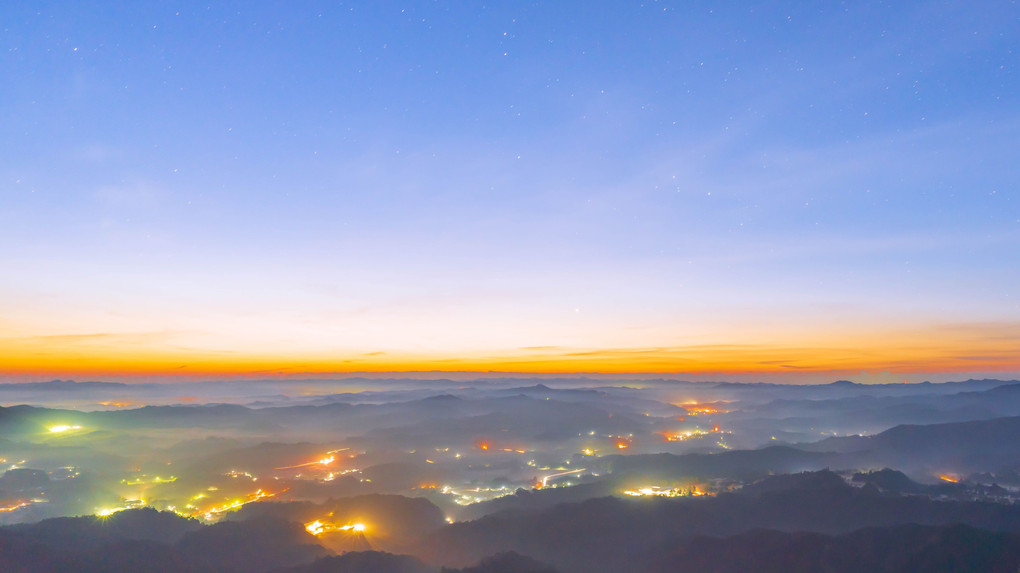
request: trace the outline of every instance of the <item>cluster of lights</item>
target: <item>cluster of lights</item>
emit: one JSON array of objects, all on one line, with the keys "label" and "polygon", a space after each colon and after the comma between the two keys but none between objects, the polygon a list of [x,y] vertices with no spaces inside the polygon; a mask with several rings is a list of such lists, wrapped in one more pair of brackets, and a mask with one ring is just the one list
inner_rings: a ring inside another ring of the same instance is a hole
[{"label": "cluster of lights", "polygon": [[613,442],[618,449],[625,449],[629,448],[632,443],[633,436],[610,436]]},{"label": "cluster of lights", "polygon": [[[223,514],[240,508],[245,505],[277,496],[287,490],[283,489],[275,493],[261,489],[239,497],[223,497],[214,501],[210,496],[220,488],[210,485],[206,490],[195,494],[181,504],[158,503],[158,506],[182,516],[214,521]],[[177,475],[138,474],[141,468],[135,467],[128,476],[119,480],[120,485],[140,487],[175,483],[179,480]],[[153,503],[144,499],[123,499],[117,506],[95,507],[94,513],[97,517],[106,518],[122,511],[144,507]],[[0,515],[16,512],[36,503],[46,503],[47,499],[32,499],[25,498],[0,501]],[[288,467],[296,468],[313,466],[317,468],[324,468],[336,463],[341,456],[337,455],[349,448],[342,448],[326,452],[313,461]],[[81,425],[59,424],[45,427],[51,434],[61,434],[84,429]],[[344,470],[335,470],[320,478],[324,482],[332,481],[337,477],[360,472],[360,469],[353,468]],[[222,475],[232,478],[246,478],[254,482],[258,479],[252,472],[232,469]],[[344,526],[322,525],[328,530],[363,532],[364,524],[351,524]],[[6,458],[0,458],[0,464],[9,464],[7,469],[17,469],[27,463],[27,459],[12,463]],[[77,468],[70,466],[60,467],[70,478],[79,475]],[[354,458],[356,454],[348,456]]]},{"label": "cluster of lights", "polygon": [[729,412],[726,410],[710,406],[683,406],[689,415],[701,415],[722,414]]},{"label": "cluster of lights", "polygon": [[[322,458],[309,462],[288,466],[276,467],[275,470],[293,469],[314,466],[328,466],[336,461],[336,457],[334,454],[348,450],[350,448],[341,448],[327,451]],[[350,457],[354,457],[353,453]]]},{"label": "cluster of lights", "polygon": [[132,499],[124,500],[124,504],[125,505],[111,508],[96,508],[95,513],[96,517],[104,518],[108,517],[116,513],[130,509],[135,509],[147,506],[145,500],[140,498],[138,499]]},{"label": "cluster of lights", "polygon": [[569,475],[586,471],[586,468],[581,468],[579,469],[571,470],[549,475],[543,477],[540,483],[540,487],[547,487],[549,479],[562,476]]},{"label": "cluster of lights", "polygon": [[[526,453],[526,450],[515,448],[508,447],[498,448],[493,448],[489,442],[482,440],[478,440],[480,441],[476,442],[477,447],[483,451],[490,451],[490,449],[494,451],[500,451],[512,453],[517,453],[522,454]],[[459,453],[455,457],[459,457]]]},{"label": "cluster of lights", "polygon": [[696,401],[692,400],[679,404],[673,403],[685,409],[688,415],[696,416],[701,415],[724,414],[730,412],[727,410],[711,404],[700,404]]},{"label": "cluster of lights", "polygon": [[11,505],[5,506],[0,506],[0,513],[12,512],[25,507],[31,505],[30,501],[18,500]]},{"label": "cluster of lights", "polygon": [[663,433],[665,440],[671,442],[700,438],[709,434],[710,433],[731,433],[733,432],[721,430],[719,426],[714,425],[710,432],[698,428],[681,432]]},{"label": "cluster of lights", "polygon": [[266,492],[261,489],[248,495],[246,499],[235,499],[223,505],[212,508],[205,512],[204,516],[207,521],[213,521],[216,515],[237,509],[245,505],[267,498],[274,497],[277,493]]},{"label": "cluster of lights", "polygon": [[313,535],[318,536],[331,531],[346,531],[360,533],[366,531],[366,526],[362,523],[356,523],[339,526],[333,524],[321,522],[319,519],[305,525],[306,530]]},{"label": "cluster of lights", "polygon": [[454,503],[464,506],[505,496],[514,492],[506,486],[501,486],[498,488],[487,488],[477,487],[459,492],[455,490],[449,485],[445,485],[440,489],[441,493],[454,496]]},{"label": "cluster of lights", "polygon": [[347,475],[353,473],[360,473],[361,469],[353,468],[337,472],[331,472],[321,479],[324,482],[329,482],[333,481],[337,477]]},{"label": "cluster of lights", "polygon": [[[163,508],[183,516],[202,519],[209,522],[218,520],[222,514],[236,510],[247,504],[274,497],[286,490],[275,493],[259,489],[252,493],[238,497],[222,497],[215,501],[211,493],[219,490],[216,486],[209,486],[207,490],[195,494],[181,504],[161,504]],[[422,482],[418,489],[427,490],[441,490],[443,494],[450,495],[458,505],[468,505],[501,497],[511,494],[516,488],[510,484],[492,487],[470,487],[456,491],[450,487],[431,482]],[[177,475],[158,475],[137,473],[141,468],[135,467],[132,474],[120,480],[122,486],[142,486],[168,484],[179,481]],[[351,523],[343,525],[317,520],[306,525],[309,532],[317,535],[331,531],[364,531],[365,525],[361,523]],[[539,477],[534,487],[557,487],[551,482],[554,478],[583,473],[585,468],[576,469],[543,467],[538,469],[535,460],[528,460],[527,464],[540,470],[550,470],[554,473]],[[325,468],[335,464],[340,456],[335,455],[347,448],[327,452],[308,462],[275,469],[306,468]],[[95,515],[105,518],[122,511],[143,507],[148,503],[142,499],[125,499],[117,507],[100,507],[95,509]],[[489,442],[480,440],[475,444],[484,451],[526,454],[526,450],[513,447],[496,447]],[[332,481],[337,477],[362,471],[358,469],[332,470],[326,476],[317,478],[323,482]],[[0,508],[0,512],[12,512],[30,505],[34,501],[16,500]],[[243,477],[255,482],[258,477],[247,471],[232,469],[222,475],[235,479]],[[51,433],[60,433],[83,429],[78,425],[63,424],[47,427]],[[448,448],[436,448],[436,451],[460,457],[460,453],[453,452]],[[608,436],[629,445],[633,437]],[[588,449],[583,453],[595,456],[595,450]]]},{"label": "cluster of lights", "polygon": [[323,466],[327,466],[331,464],[335,461],[335,456],[330,455],[317,460],[310,462],[288,466],[276,467],[275,470],[293,469],[305,467],[322,465]]},{"label": "cluster of lights", "polygon": [[176,481],[177,477],[172,475],[168,477],[155,476],[151,479],[144,475],[131,480],[126,479],[122,479],[120,483],[124,485],[135,485],[156,484],[171,483]]},{"label": "cluster of lights", "polygon": [[664,489],[659,486],[650,486],[632,490],[625,490],[623,494],[636,497],[650,496],[659,497],[678,497],[699,496],[706,495],[695,486],[687,489],[681,488],[676,488]]}]

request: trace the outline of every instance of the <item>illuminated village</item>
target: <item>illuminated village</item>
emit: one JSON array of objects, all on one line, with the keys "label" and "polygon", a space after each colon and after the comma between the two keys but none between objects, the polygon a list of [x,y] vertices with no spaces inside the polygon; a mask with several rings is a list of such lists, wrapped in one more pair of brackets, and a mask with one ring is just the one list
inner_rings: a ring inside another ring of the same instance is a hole
[{"label": "illuminated village", "polygon": [[[741,476],[661,474],[643,480],[629,473],[614,473],[622,460],[645,454],[683,454],[716,455],[749,445],[774,446],[781,422],[765,435],[748,435],[739,403],[689,401],[680,403],[659,402],[660,412],[636,411],[623,399],[617,408],[595,410],[616,428],[632,430],[625,433],[584,426],[570,436],[537,440],[509,427],[480,436],[439,432],[435,444],[416,438],[413,447],[404,450],[399,442],[350,435],[322,447],[304,440],[291,446],[264,441],[257,431],[248,436],[216,439],[217,430],[188,429],[192,436],[183,448],[176,444],[178,429],[140,428],[143,437],[130,438],[138,452],[113,464],[100,461],[110,457],[114,447],[125,453],[120,441],[131,429],[60,419],[60,412],[42,415],[36,430],[19,434],[17,442],[8,442],[2,459],[4,499],[0,502],[0,523],[11,524],[64,515],[94,515],[103,518],[121,511],[147,507],[214,524],[251,505],[276,502],[319,501],[328,498],[382,493],[424,498],[441,509],[448,524],[475,516],[471,507],[524,493],[584,486],[610,496],[663,498],[708,496],[738,490],[747,478]],[[982,487],[977,472],[971,482],[962,469],[948,467],[914,474],[918,479],[955,485],[955,489],[930,494],[954,499],[984,499],[1011,504],[1020,484],[1000,483],[994,492]],[[353,532],[372,538],[370,515],[362,521],[343,521],[329,515],[310,515],[303,525],[314,536]],[[189,446],[211,441],[246,445],[223,456],[193,453]],[[806,442],[812,434],[838,436],[841,431],[811,427],[798,430]],[[96,412],[96,420],[129,412],[130,408],[105,408]],[[842,467],[847,482],[854,473],[880,467]],[[498,413],[499,398],[482,409]],[[88,495],[82,497],[77,484],[88,481]],[[26,456],[39,446],[44,455],[35,459]],[[572,390],[562,390],[562,396],[570,400]],[[203,406],[185,406],[192,411],[202,411]],[[542,387],[534,392],[557,394]],[[74,454],[62,459],[63,450]],[[145,447],[146,442],[164,447]]]},{"label": "illuminated village", "polygon": [[[729,513],[769,516],[769,511],[742,507],[792,495],[816,499],[804,509],[818,508],[820,522],[804,521],[803,527],[821,527],[832,511],[824,508],[849,496],[861,497],[854,505],[905,515],[921,510],[928,521],[951,508],[982,508],[977,512],[1012,512],[1020,493],[1020,467],[1011,464],[1011,440],[989,440],[989,435],[1012,435],[1017,418],[959,421],[960,402],[1005,415],[1020,410],[1020,396],[1009,382],[965,382],[957,386],[836,384],[797,387],[665,382],[636,387],[575,381],[525,385],[511,379],[498,382],[418,382],[395,388],[387,381],[359,393],[343,392],[343,382],[324,381],[289,396],[287,383],[270,382],[248,385],[250,394],[226,402],[222,384],[198,386],[208,398],[167,405],[163,387],[103,387],[110,398],[88,402],[51,392],[46,400],[80,400],[73,408],[12,405],[0,406],[0,525],[15,531],[70,516],[117,529],[122,520],[174,519],[194,535],[227,535],[234,528],[284,528],[296,543],[317,549],[301,559],[383,552],[445,566],[465,566],[503,550],[531,553],[569,573],[592,565],[589,557],[501,534],[482,534],[490,528],[513,527],[516,519],[562,520],[583,506],[633,525],[640,515],[690,516],[690,523],[670,527],[712,527],[725,532],[753,517],[731,520]],[[928,425],[904,425],[902,404]],[[874,412],[875,401],[891,405],[888,415]],[[516,531],[542,530],[539,521]],[[464,544],[480,535],[485,543]],[[612,571],[627,569],[622,560]]]}]

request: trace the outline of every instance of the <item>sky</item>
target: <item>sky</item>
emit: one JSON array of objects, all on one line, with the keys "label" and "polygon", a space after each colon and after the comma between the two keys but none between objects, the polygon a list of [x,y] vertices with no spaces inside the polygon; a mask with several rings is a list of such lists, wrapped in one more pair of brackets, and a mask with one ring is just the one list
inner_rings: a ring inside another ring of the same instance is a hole
[{"label": "sky", "polygon": [[882,381],[1020,375],[1020,8],[1016,2],[504,2],[96,3],[11,1],[0,6],[0,379],[80,378],[169,379],[193,376],[292,376],[409,371],[671,373],[712,378]]}]

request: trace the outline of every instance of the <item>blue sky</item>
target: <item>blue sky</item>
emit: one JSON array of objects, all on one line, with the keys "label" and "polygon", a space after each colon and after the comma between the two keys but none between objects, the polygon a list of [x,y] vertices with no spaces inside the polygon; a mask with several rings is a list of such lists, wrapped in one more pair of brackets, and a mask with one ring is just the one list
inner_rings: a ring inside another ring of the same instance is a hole
[{"label": "blue sky", "polygon": [[[30,349],[46,341],[33,369],[63,365],[74,357],[149,356],[175,347],[174,364],[284,351],[279,364],[311,360],[309,368],[385,368],[352,356],[403,356],[393,364],[489,356],[496,365],[532,346],[587,351],[739,344],[783,346],[792,361],[798,349],[869,353],[868,345],[921,336],[935,364],[1020,340],[1020,208],[1019,199],[1020,82],[1017,76],[1019,6],[1011,2],[865,3],[463,3],[145,3],[12,3],[0,7],[0,193],[1,337]],[[1020,370],[1017,353],[987,357],[992,370]],[[46,338],[95,335],[117,339],[101,348],[90,338]],[[735,352],[737,371],[755,360]]]}]

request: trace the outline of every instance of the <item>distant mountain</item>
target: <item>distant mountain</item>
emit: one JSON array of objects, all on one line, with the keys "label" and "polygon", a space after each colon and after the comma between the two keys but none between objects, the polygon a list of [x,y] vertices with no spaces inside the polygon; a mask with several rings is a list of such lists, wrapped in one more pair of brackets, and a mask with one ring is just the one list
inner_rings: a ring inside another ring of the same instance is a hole
[{"label": "distant mountain", "polygon": [[11,383],[0,383],[0,392],[14,390],[24,391],[71,392],[105,390],[123,390],[129,388],[129,384],[94,381],[78,382],[71,380],[54,380],[43,382]]},{"label": "distant mountain", "polygon": [[441,395],[430,396],[422,400],[425,401],[433,402],[436,401],[458,401],[462,399],[452,394],[439,394]]},{"label": "distant mountain", "polygon": [[554,395],[564,397],[569,396],[591,398],[599,398],[605,395],[605,393],[594,389],[554,389],[542,383],[539,383],[532,386],[510,388],[498,391],[499,394],[547,395]]},{"label": "distant mountain", "polygon": [[24,432],[37,431],[42,428],[43,419],[45,415],[49,410],[32,406],[21,405],[6,407],[0,406],[0,429],[4,430],[5,437],[9,437]]},{"label": "distant mountain", "polygon": [[985,471],[996,471],[1010,464],[1015,467],[1020,459],[1020,420],[1019,416],[975,421],[926,425],[900,425],[874,436],[829,438],[813,444],[799,445],[803,449],[818,452],[838,452],[842,454],[838,459],[842,467],[896,467],[905,471],[932,475],[945,472],[963,474]]},{"label": "distant mountain", "polygon": [[778,392],[769,401],[744,405],[729,418],[733,420],[756,419],[799,421],[800,426],[819,427],[846,432],[873,434],[900,424],[932,424],[968,421],[1020,415],[1020,384],[1004,384],[990,388],[973,388],[954,386],[956,392],[944,393],[945,388],[939,387],[939,392],[930,391],[890,395],[873,394],[870,387],[860,386],[860,391],[846,396],[798,396],[785,392]]},{"label": "distant mountain", "polygon": [[823,451],[812,451],[784,446],[774,446],[755,450],[728,451],[716,454],[646,454],[605,456],[599,460],[598,466],[608,472],[612,472],[614,476],[629,475],[641,476],[650,481],[661,479],[681,477],[700,480],[708,480],[716,478],[727,478],[749,481],[771,474],[797,472],[833,467],[839,458]]},{"label": "distant mountain", "polygon": [[[938,396],[970,391],[984,391],[998,386],[1020,383],[1016,380],[972,379],[958,382],[904,384],[900,383],[886,384],[861,384],[843,380],[827,384],[803,385],[736,383],[729,382],[703,383],[702,389],[708,384],[714,384],[713,388],[718,392],[726,392],[726,399],[750,401],[768,401],[778,399],[834,399],[858,396],[888,397],[909,396]],[[696,384],[691,388],[699,388]]]},{"label": "distant mountain", "polygon": [[1020,383],[1009,383],[999,386],[997,386],[989,390],[985,391],[986,394],[996,396],[1014,396],[1020,393]]}]

